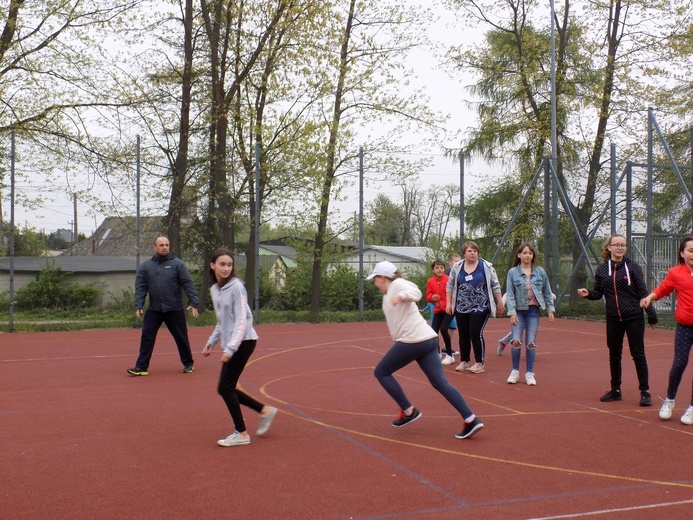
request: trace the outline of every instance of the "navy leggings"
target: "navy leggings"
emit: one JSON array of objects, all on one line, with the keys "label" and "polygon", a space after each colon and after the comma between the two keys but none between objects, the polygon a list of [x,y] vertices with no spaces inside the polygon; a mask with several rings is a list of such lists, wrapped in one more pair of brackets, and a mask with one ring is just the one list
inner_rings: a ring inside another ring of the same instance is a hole
[{"label": "navy leggings", "polygon": [[386,391],[395,401],[403,411],[409,408],[411,404],[397,380],[393,377],[393,373],[414,361],[417,362],[431,384],[460,414],[465,421],[473,419],[474,415],[460,392],[446,378],[440,360],[438,350],[438,337],[416,343],[395,342],[375,368],[374,372],[375,376]]},{"label": "navy leggings", "polygon": [[[674,358],[671,370],[669,376],[669,383],[667,393],[667,399],[674,400],[684,372],[687,366],[692,344],[693,346],[693,326],[685,326],[677,323],[675,335],[674,352]],[[693,394],[691,400],[693,406]]]}]

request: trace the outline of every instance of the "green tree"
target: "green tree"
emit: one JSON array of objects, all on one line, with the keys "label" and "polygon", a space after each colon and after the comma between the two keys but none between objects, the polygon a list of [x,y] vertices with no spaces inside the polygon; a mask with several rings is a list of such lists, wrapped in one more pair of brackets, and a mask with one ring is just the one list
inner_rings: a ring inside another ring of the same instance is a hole
[{"label": "green tree", "polygon": [[[597,3],[582,11],[583,4],[576,0],[564,0],[556,11],[556,35],[557,154],[559,182],[575,201],[572,207],[582,226],[588,227],[595,217],[595,210],[606,198],[608,168],[604,168],[604,147],[615,131],[625,133],[636,142],[641,142],[646,100],[654,100],[658,82],[666,80],[664,45],[667,37],[676,31],[676,16],[685,2],[610,1]],[[545,5],[534,1],[455,1],[465,15],[488,28],[484,45],[475,49],[463,50],[452,55],[462,70],[474,70],[478,77],[472,92],[481,99],[478,105],[480,125],[471,135],[466,148],[487,158],[511,157],[513,183],[524,189],[543,158],[550,155],[550,44]],[[522,222],[539,224],[542,204],[538,193],[526,207]],[[508,183],[497,183],[484,202],[497,205]],[[572,252],[575,263],[581,254],[578,238],[574,234]],[[585,283],[584,265],[573,282],[578,287]],[[531,235],[538,236],[538,226]]]}]

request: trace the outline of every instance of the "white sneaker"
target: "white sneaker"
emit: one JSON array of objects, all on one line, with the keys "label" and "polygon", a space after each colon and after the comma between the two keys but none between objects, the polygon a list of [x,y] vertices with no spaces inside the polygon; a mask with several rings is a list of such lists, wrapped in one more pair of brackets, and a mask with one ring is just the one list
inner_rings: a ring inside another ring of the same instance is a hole
[{"label": "white sneaker", "polygon": [[681,422],[684,424],[689,425],[693,425],[693,405],[690,405],[686,410],[681,418]]},{"label": "white sneaker", "polygon": [[477,374],[482,373],[485,371],[485,367],[483,363],[478,363],[478,362],[473,365],[473,366],[469,368],[469,371]]},{"label": "white sneaker", "polygon": [[497,353],[499,356],[502,356],[504,350],[507,345],[508,344],[504,342],[503,339],[499,339],[501,340],[498,340]]},{"label": "white sneaker", "polygon": [[507,379],[507,383],[511,384],[515,384],[518,382],[519,378],[519,371],[514,369],[513,369]]},{"label": "white sneaker", "polygon": [[454,357],[447,354],[445,354],[445,355],[441,361],[441,364],[446,366],[449,365],[453,364],[455,362]]},{"label": "white sneaker", "polygon": [[673,409],[675,405],[675,401],[667,398],[664,401],[659,413],[660,418],[665,420],[671,418]]},{"label": "white sneaker", "polygon": [[225,447],[244,445],[250,444],[250,436],[243,436],[237,431],[235,431],[225,439],[218,440],[218,445]]},{"label": "white sneaker", "polygon": [[459,372],[468,371],[469,369],[469,362],[463,361],[458,364],[458,365],[455,369],[455,371],[461,371]]},{"label": "white sneaker", "polygon": [[268,430],[278,411],[276,407],[269,407],[270,410],[268,414],[265,415],[261,414],[260,415],[259,423],[257,431],[257,435],[260,436],[264,435]]},{"label": "white sneaker", "polygon": [[525,375],[525,380],[527,385],[530,386],[536,386],[536,380],[533,372],[527,372]]}]

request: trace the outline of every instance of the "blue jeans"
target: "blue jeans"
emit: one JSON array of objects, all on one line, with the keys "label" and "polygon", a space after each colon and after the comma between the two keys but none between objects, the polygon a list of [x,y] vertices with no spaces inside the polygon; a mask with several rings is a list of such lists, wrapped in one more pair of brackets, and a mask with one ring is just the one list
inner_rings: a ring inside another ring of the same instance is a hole
[{"label": "blue jeans", "polygon": [[458,389],[448,382],[444,374],[438,351],[438,337],[417,343],[408,343],[396,342],[375,367],[374,374],[387,393],[392,397],[403,411],[412,406],[400,385],[392,374],[412,362],[416,361],[434,388],[459,412],[463,419],[468,420],[475,416]]},{"label": "blue jeans", "polygon": [[[533,368],[536,355],[536,338],[538,330],[540,315],[540,309],[537,305],[532,305],[526,310],[516,310],[517,321],[517,325],[511,326],[512,337],[511,344],[512,369],[519,370],[523,334],[525,337],[527,372],[533,372]],[[514,340],[518,341],[520,345],[514,346]]]}]

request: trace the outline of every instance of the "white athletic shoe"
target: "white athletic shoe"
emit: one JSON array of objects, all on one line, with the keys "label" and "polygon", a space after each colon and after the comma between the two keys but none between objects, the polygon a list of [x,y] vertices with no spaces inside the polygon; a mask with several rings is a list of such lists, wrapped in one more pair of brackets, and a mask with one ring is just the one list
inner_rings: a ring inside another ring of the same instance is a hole
[{"label": "white athletic shoe", "polygon": [[507,383],[511,384],[515,384],[518,382],[519,378],[519,371],[513,369],[507,379]]},{"label": "white athletic shoe", "polygon": [[527,385],[530,386],[536,386],[536,380],[533,372],[527,372],[525,375],[525,380]]},{"label": "white athletic shoe", "polygon": [[225,439],[218,440],[218,445],[225,447],[237,446],[250,444],[250,436],[243,437],[238,431],[235,431]]},{"label": "white athletic shoe", "polygon": [[689,425],[693,425],[693,405],[690,405],[686,410],[681,418],[681,422],[684,424]]},{"label": "white athletic shoe", "polygon": [[675,405],[675,401],[667,398],[664,401],[659,413],[660,418],[666,420],[671,418],[673,409]]},{"label": "white athletic shoe", "polygon": [[445,354],[445,355],[441,361],[441,364],[446,366],[449,365],[453,364],[455,362],[454,357],[447,354]]}]

